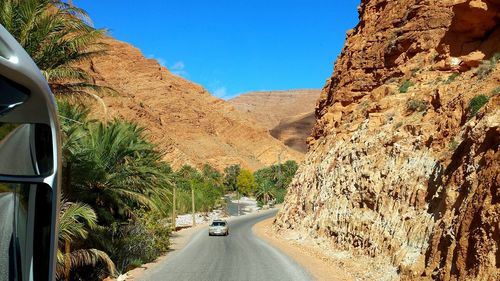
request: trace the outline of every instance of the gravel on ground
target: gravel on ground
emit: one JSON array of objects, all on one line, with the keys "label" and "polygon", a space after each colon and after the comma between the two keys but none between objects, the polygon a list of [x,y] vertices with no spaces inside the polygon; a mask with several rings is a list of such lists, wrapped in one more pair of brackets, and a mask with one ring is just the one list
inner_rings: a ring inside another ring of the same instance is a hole
[{"label": "gravel on ground", "polygon": [[353,281],[357,280],[349,275],[349,274],[332,262],[329,257],[323,254],[320,249],[294,241],[285,238],[281,236],[273,230],[272,225],[275,218],[270,218],[256,224],[253,228],[255,234],[291,257],[313,276],[317,281],[344,281],[342,280]]}]

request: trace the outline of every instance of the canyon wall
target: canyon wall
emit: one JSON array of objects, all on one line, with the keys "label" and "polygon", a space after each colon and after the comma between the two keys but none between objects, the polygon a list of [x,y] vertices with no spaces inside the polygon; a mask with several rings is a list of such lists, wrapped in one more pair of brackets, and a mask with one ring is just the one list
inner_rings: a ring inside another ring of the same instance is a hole
[{"label": "canyon wall", "polygon": [[335,64],[334,73],[325,86],[316,107],[316,124],[308,140],[310,148],[305,161],[290,186],[283,209],[278,214],[275,224],[277,231],[296,231],[300,236],[361,257],[369,257],[393,268],[396,275],[387,275],[384,279],[425,280],[500,280],[500,160],[498,149],[500,138],[500,0],[403,0],[399,1],[377,0],[362,0],[359,9],[360,24],[348,31],[344,49]]},{"label": "canyon wall", "polygon": [[221,170],[231,164],[240,164],[244,167],[254,170],[276,163],[278,159],[278,154],[282,152],[282,159],[303,160],[303,153],[290,149],[280,141],[272,137],[267,130],[250,121],[250,117],[237,110],[227,102],[212,95],[203,87],[179,76],[173,74],[154,59],[145,58],[140,50],[126,43],[108,37],[103,42],[109,49],[105,55],[94,58],[85,67],[91,74],[96,84],[113,88],[117,93],[100,93],[105,108],[101,104],[93,101],[92,116],[101,120],[122,119],[136,122],[147,129],[147,136],[165,155],[164,159],[177,169],[186,163],[201,168],[206,162]]}]

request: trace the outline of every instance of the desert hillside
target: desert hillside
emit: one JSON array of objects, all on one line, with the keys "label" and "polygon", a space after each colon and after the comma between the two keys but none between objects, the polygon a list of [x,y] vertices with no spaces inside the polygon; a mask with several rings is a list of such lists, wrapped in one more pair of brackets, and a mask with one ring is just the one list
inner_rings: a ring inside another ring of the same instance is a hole
[{"label": "desert hillside", "polygon": [[344,49],[335,64],[334,73],[323,89],[316,111],[317,122],[314,127],[306,160],[291,183],[284,207],[278,215],[275,227],[280,231],[298,239],[314,240],[338,258],[354,259],[364,264],[367,273],[359,277],[368,280],[500,280],[500,154],[498,150],[500,138],[500,2],[496,0],[425,1],[407,0],[400,1],[362,0],[359,9],[359,24],[348,32]]},{"label": "desert hillside", "polygon": [[[232,164],[241,164],[245,167],[255,169],[275,163],[280,152],[284,151],[283,158],[301,161],[302,154],[286,147],[283,143],[272,137],[266,129],[255,125],[228,103],[211,95],[206,89],[194,83],[175,75],[152,59],[146,59],[139,50],[126,43],[109,38],[104,41],[110,46],[107,55],[93,59],[88,67],[97,84],[109,86],[116,90],[119,94],[102,96],[110,118],[121,118],[134,121],[147,128],[149,138],[165,152],[165,157],[176,169],[185,164],[190,164],[199,167],[205,163],[209,163],[220,169]],[[104,111],[97,103],[93,109],[94,115],[104,119]]]},{"label": "desert hillside", "polygon": [[280,140],[293,149],[303,153],[307,151],[306,139],[310,134],[315,121],[314,114],[314,109],[320,94],[320,90],[316,89],[301,89],[297,90],[275,91],[266,91],[254,92],[243,94],[234,98],[229,101],[235,108],[251,117],[256,124],[270,130],[272,136]]},{"label": "desert hillside", "polygon": [[301,152],[306,153],[307,151],[307,139],[310,134],[315,122],[315,117],[314,112],[309,112],[293,116],[284,118],[279,122],[279,124],[270,130],[270,134],[274,137],[282,141],[291,148]]}]

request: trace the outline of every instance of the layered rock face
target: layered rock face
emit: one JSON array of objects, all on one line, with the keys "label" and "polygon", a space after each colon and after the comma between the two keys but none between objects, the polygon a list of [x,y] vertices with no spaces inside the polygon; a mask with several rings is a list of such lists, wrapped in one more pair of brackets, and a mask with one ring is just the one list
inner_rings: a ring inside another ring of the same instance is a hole
[{"label": "layered rock face", "polygon": [[500,280],[500,155],[498,148],[500,141],[500,0],[462,1],[407,0],[401,1],[363,0],[359,6],[360,24],[348,32],[345,46],[335,65],[334,73],[324,88],[316,108],[317,122],[309,139],[310,149],[290,187],[284,207],[278,215],[275,225],[280,231],[293,230],[308,238],[328,242],[334,248],[379,260],[385,264],[391,264],[399,274],[398,278],[416,280]]},{"label": "layered rock face", "polygon": [[310,134],[315,122],[314,111],[315,104],[321,92],[319,89],[298,89],[294,90],[272,91],[251,92],[240,95],[228,101],[237,109],[246,115],[250,116],[251,120],[257,124],[269,130],[272,136],[280,140],[293,149],[302,153],[307,152],[307,146],[306,139]]},{"label": "layered rock face", "polygon": [[107,112],[107,117],[100,104],[96,103],[93,109],[93,115],[100,119],[116,118],[134,121],[147,129],[148,136],[165,154],[165,158],[175,168],[188,164],[200,167],[206,162],[221,170],[230,164],[240,164],[244,167],[254,170],[277,162],[279,153],[283,151],[282,158],[299,161],[303,158],[303,154],[288,148],[281,142],[272,137],[267,130],[249,121],[250,117],[246,116],[225,101],[213,96],[201,86],[175,75],[152,59],[146,59],[139,50],[126,43],[109,38],[103,41],[110,46],[106,55],[93,59],[88,67],[97,84],[108,86],[119,92],[114,95],[106,94],[102,96]]}]

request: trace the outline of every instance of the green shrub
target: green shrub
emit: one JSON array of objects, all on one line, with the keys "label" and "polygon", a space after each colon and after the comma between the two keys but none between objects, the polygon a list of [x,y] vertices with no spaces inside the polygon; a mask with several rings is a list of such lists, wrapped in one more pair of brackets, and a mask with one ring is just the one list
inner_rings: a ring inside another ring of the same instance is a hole
[{"label": "green shrub", "polygon": [[449,144],[448,147],[450,151],[454,151],[458,148],[459,144],[454,138]]},{"label": "green shrub", "polygon": [[414,98],[410,99],[409,99],[407,103],[407,108],[408,110],[413,112],[415,111],[422,112],[427,111],[427,104],[424,100],[416,99],[412,99]]},{"label": "green shrub", "polygon": [[409,80],[405,80],[401,86],[400,85],[399,92],[402,93],[407,93],[410,87],[412,87],[414,85],[412,81]]},{"label": "green shrub", "polygon": [[491,92],[491,96],[495,96],[500,94],[500,87],[498,87],[494,88]]},{"label": "green shrub", "polygon": [[489,97],[485,95],[481,94],[482,95],[478,95],[471,99],[471,100],[468,107],[469,118],[476,116],[480,109],[489,101]]},{"label": "green shrub", "polygon": [[476,72],[477,75],[482,79],[489,75],[495,68],[497,63],[500,61],[500,51],[499,53],[495,53],[490,59],[482,63],[478,68]]},{"label": "green shrub", "polygon": [[151,211],[136,210],[136,218],[125,223],[112,223],[110,226],[101,228],[101,233],[93,233],[95,243],[97,243],[108,252],[115,263],[119,272],[127,271],[141,265],[141,264],[153,261],[167,251],[170,244],[170,227],[164,223],[159,214]]},{"label": "green shrub", "polygon": [[280,188],[276,189],[275,193],[276,197],[276,203],[278,203],[279,204],[284,202],[284,199],[287,193],[287,189],[278,189]]},{"label": "green shrub", "polygon": [[499,62],[500,62],[500,52],[498,52],[494,54],[490,60],[490,62],[495,64]]},{"label": "green shrub", "polygon": [[459,76],[460,76],[460,73],[454,73],[452,74],[451,74],[445,82],[446,84],[450,84],[452,82]]}]

